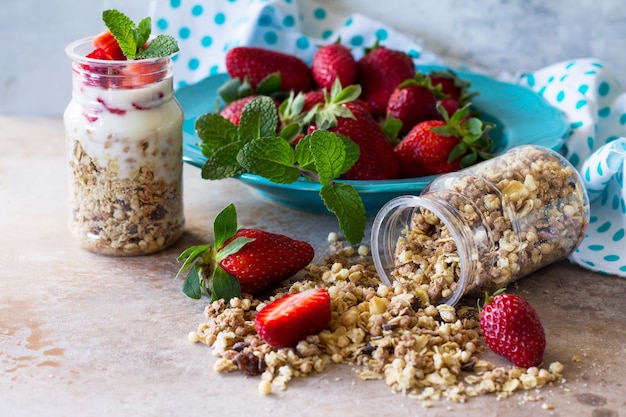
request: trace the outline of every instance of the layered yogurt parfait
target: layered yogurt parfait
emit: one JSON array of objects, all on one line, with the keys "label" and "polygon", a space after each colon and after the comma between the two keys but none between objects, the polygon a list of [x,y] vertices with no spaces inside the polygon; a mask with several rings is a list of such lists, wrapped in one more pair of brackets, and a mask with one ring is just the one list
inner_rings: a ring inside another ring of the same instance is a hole
[{"label": "layered yogurt parfait", "polygon": [[[182,192],[182,129],[183,113],[173,94],[172,63],[173,53],[161,51],[166,56],[142,57],[142,53],[152,41],[139,39],[142,43],[129,58],[124,53],[112,30],[108,29],[96,37],[83,39],[68,45],[66,52],[72,60],[73,88],[71,101],[64,112],[70,181],[70,228],[86,249],[99,254],[125,256],[142,255],[156,252],[174,243],[182,234],[184,227]],[[135,29],[140,30],[146,24],[143,20]]]}]

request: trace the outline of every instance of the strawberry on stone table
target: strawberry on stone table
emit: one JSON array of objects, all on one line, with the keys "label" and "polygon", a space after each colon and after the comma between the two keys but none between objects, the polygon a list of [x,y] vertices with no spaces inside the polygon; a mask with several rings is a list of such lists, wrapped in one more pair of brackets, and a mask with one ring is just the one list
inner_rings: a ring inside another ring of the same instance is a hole
[{"label": "strawberry on stone table", "polygon": [[318,289],[311,289],[296,293],[286,295],[265,306],[255,317],[255,327],[260,337],[270,345],[277,348],[292,347],[308,336],[317,334],[326,328],[331,317],[331,306],[330,297],[327,289],[322,288]]},{"label": "strawberry on stone table", "polygon": [[445,120],[431,120],[422,122],[413,127],[409,132],[393,150],[399,162],[402,177],[408,178],[439,174],[455,171],[491,157],[492,147],[492,142],[487,132],[492,126],[477,118],[469,117],[469,106],[462,108],[449,117],[445,110],[439,103],[438,108]]},{"label": "strawberry on stone table", "polygon": [[241,238],[251,239],[234,253],[230,254],[219,261],[219,266],[224,270],[238,279],[242,292],[252,294],[259,294],[271,288],[306,267],[312,260],[314,256],[314,249],[308,242],[293,239],[284,235],[272,233],[262,230],[241,228],[219,249],[218,253],[236,239]]},{"label": "strawberry on stone table", "polygon": [[311,262],[314,256],[314,248],[307,242],[291,238],[287,236],[258,229],[239,228],[235,206],[231,203],[217,215],[214,221],[214,244],[207,244],[188,248],[178,257],[178,261],[184,261],[177,275],[190,268],[182,289],[185,294],[191,298],[200,299],[203,290],[211,295],[213,300],[222,298],[227,301],[234,297],[241,297],[242,292],[257,295],[265,292],[304,268]]},{"label": "strawberry on stone table", "polygon": [[313,86],[313,81],[310,69],[306,63],[297,56],[259,47],[242,46],[229,49],[226,54],[225,63],[228,75],[233,78],[237,78],[242,80],[247,79],[253,90],[265,79],[272,74],[279,73],[281,78],[280,90],[286,92],[290,91],[303,92],[311,90]]},{"label": "strawberry on stone table", "polygon": [[311,70],[313,78],[319,87],[330,89],[336,79],[340,80],[342,86],[345,87],[356,83],[357,73],[356,61],[350,49],[338,42],[333,43],[321,46],[315,53],[311,62]]},{"label": "strawberry on stone table", "polygon": [[527,300],[517,295],[500,293],[491,297],[487,296],[485,303],[480,312],[479,320],[483,338],[488,347],[494,352],[510,360],[514,365],[525,368],[537,366],[542,362],[546,343],[545,333],[538,314]]},{"label": "strawberry on stone table", "polygon": [[415,65],[411,57],[407,54],[401,51],[390,49],[377,44],[372,49],[368,50],[366,54],[357,61],[357,73],[358,81],[363,90],[360,98],[369,103],[373,116],[377,118],[385,116],[389,98],[398,85],[404,81],[415,77]]}]

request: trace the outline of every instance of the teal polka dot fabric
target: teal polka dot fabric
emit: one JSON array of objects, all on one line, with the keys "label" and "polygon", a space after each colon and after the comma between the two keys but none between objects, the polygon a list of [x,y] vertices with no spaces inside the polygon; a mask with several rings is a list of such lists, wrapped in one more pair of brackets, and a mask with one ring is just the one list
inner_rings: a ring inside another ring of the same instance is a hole
[{"label": "teal polka dot fabric", "polygon": [[[212,75],[225,72],[224,58],[227,50],[240,45],[264,47],[296,55],[309,63],[318,45],[335,41],[339,38],[343,44],[352,48],[357,59],[363,52],[363,48],[374,44],[378,37],[388,47],[405,51],[413,57],[417,65],[445,65],[446,61],[425,49],[415,40],[363,15],[340,16],[314,1],[296,0],[152,0],[151,15],[155,27],[154,32],[172,35],[179,40],[180,50],[174,64],[176,88],[198,82]],[[582,244],[570,257],[571,261],[584,267],[601,273],[626,277],[626,188],[624,176],[624,162],[626,158],[626,94],[612,75],[600,61],[592,59],[577,59],[560,63],[515,77],[513,81],[534,91],[552,105],[561,110],[570,127],[564,152],[569,161],[579,170],[587,187],[591,202],[591,221]],[[467,66],[447,65],[468,71]]]},{"label": "teal polka dot fabric", "polygon": [[592,59],[577,59],[556,64],[521,76],[519,82],[535,91],[551,104],[561,110],[570,127],[564,151],[566,157],[580,172],[587,189],[591,203],[591,219],[585,238],[577,250],[571,255],[570,260],[584,267],[602,273],[626,277],[626,187],[624,181],[624,162],[626,158],[626,94],[614,76],[600,61]]},{"label": "teal polka dot fabric", "polygon": [[358,58],[364,47],[373,45],[377,37],[388,47],[409,51],[417,64],[443,64],[442,60],[432,53],[425,51],[413,40],[363,15],[340,16],[313,1],[283,0],[154,0],[151,4],[151,16],[154,26],[153,32],[172,35],[179,41],[180,52],[175,58],[174,65],[176,88],[195,83],[209,76],[226,71],[224,61],[226,50],[241,45],[269,48],[296,55],[309,63],[318,45],[335,41],[339,38],[343,44],[352,48]]}]

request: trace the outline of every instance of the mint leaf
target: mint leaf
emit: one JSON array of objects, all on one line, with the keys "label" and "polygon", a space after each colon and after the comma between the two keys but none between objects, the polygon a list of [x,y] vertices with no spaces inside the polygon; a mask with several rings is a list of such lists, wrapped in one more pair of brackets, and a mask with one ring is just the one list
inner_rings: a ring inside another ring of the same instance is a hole
[{"label": "mint leaf", "polygon": [[355,188],[351,185],[343,183],[333,183],[322,186],[320,191],[320,195],[327,209],[336,215],[341,229],[346,237],[352,244],[356,244],[363,239],[366,225],[366,217],[365,208],[361,198]]},{"label": "mint leaf", "polygon": [[246,144],[237,157],[239,164],[250,172],[260,175],[276,183],[291,183],[296,181],[300,175],[300,171],[297,167],[293,166],[295,161],[294,151],[290,144],[285,139],[278,137],[267,137],[254,140]]},{"label": "mint leaf", "polygon": [[151,32],[151,17],[146,17],[140,21],[135,31],[136,41],[136,45],[141,49],[149,39]]},{"label": "mint leaf", "polygon": [[309,141],[308,141],[312,156],[313,156],[316,170],[319,176],[319,180],[322,185],[328,184],[340,175],[346,156],[346,148],[342,140],[337,135],[326,131],[318,130],[313,132]]},{"label": "mint leaf", "polygon": [[315,159],[310,146],[311,139],[311,135],[307,135],[298,142],[295,148],[295,157],[298,164],[302,169],[309,170],[315,172]]},{"label": "mint leaf", "polygon": [[195,129],[198,136],[202,141],[200,145],[203,154],[209,158],[211,158],[214,152],[227,145],[237,140],[238,136],[238,132],[237,127],[227,119],[218,114],[203,114],[197,118],[195,124]]},{"label": "mint leaf", "polygon": [[237,158],[242,146],[241,142],[233,142],[218,149],[212,153],[211,158],[207,159],[201,170],[201,176],[203,179],[216,180],[228,178],[236,176],[246,172],[246,171],[240,164]]},{"label": "mint leaf", "polygon": [[212,291],[211,302],[216,301],[222,297],[227,304],[231,298],[237,298],[241,297],[240,285],[237,278],[229,274],[220,267],[218,265],[215,269],[211,282],[211,289]]},{"label": "mint leaf", "polygon": [[240,140],[248,142],[261,137],[275,136],[278,124],[278,115],[275,103],[272,98],[265,96],[261,96],[252,100],[245,106],[240,119],[238,132]]},{"label": "mint leaf", "polygon": [[142,19],[137,26],[129,17],[115,9],[105,10],[102,14],[102,18],[106,26],[116,40],[121,50],[128,60],[139,59],[166,57],[180,51],[177,42],[172,36],[166,35],[159,35],[148,43],[151,32],[151,18],[147,17]]},{"label": "mint leaf", "polygon": [[359,158],[360,154],[360,149],[358,145],[348,137],[342,135],[338,135],[343,142],[345,147],[345,158],[343,162],[343,165],[339,171],[338,176],[346,172],[356,163]]},{"label": "mint leaf", "polygon": [[166,57],[178,52],[179,48],[176,40],[172,36],[161,34],[149,42],[147,46],[138,53],[136,54],[135,59],[157,58],[162,57]]},{"label": "mint leaf", "polygon": [[105,10],[102,14],[102,19],[109,30],[118,43],[125,56],[129,59],[134,59],[137,52],[137,40],[135,36],[135,24],[131,19],[119,11],[113,9],[111,10]]},{"label": "mint leaf", "polygon": [[221,248],[225,241],[232,237],[236,232],[238,228],[236,207],[231,203],[219,212],[217,216],[215,217],[213,225],[214,231],[214,242],[217,249]]}]

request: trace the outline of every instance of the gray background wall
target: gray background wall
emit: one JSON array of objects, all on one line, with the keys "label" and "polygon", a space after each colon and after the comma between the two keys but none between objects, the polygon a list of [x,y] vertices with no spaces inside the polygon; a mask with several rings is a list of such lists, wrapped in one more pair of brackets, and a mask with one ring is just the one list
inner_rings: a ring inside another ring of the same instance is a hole
[{"label": "gray background wall", "polygon": [[[317,0],[322,4],[335,11],[347,14],[357,11],[377,19],[405,33],[422,40],[425,47],[438,54],[488,69],[495,74],[534,70],[550,64],[573,58],[592,57],[602,60],[616,75],[622,84],[626,87],[626,8],[623,0],[348,0]],[[150,0],[0,0],[0,43],[2,50],[0,61],[0,114],[61,115],[70,98],[71,88],[69,62],[64,53],[65,45],[75,39],[91,35],[102,29],[101,10],[117,8],[135,20],[148,16]]]}]

